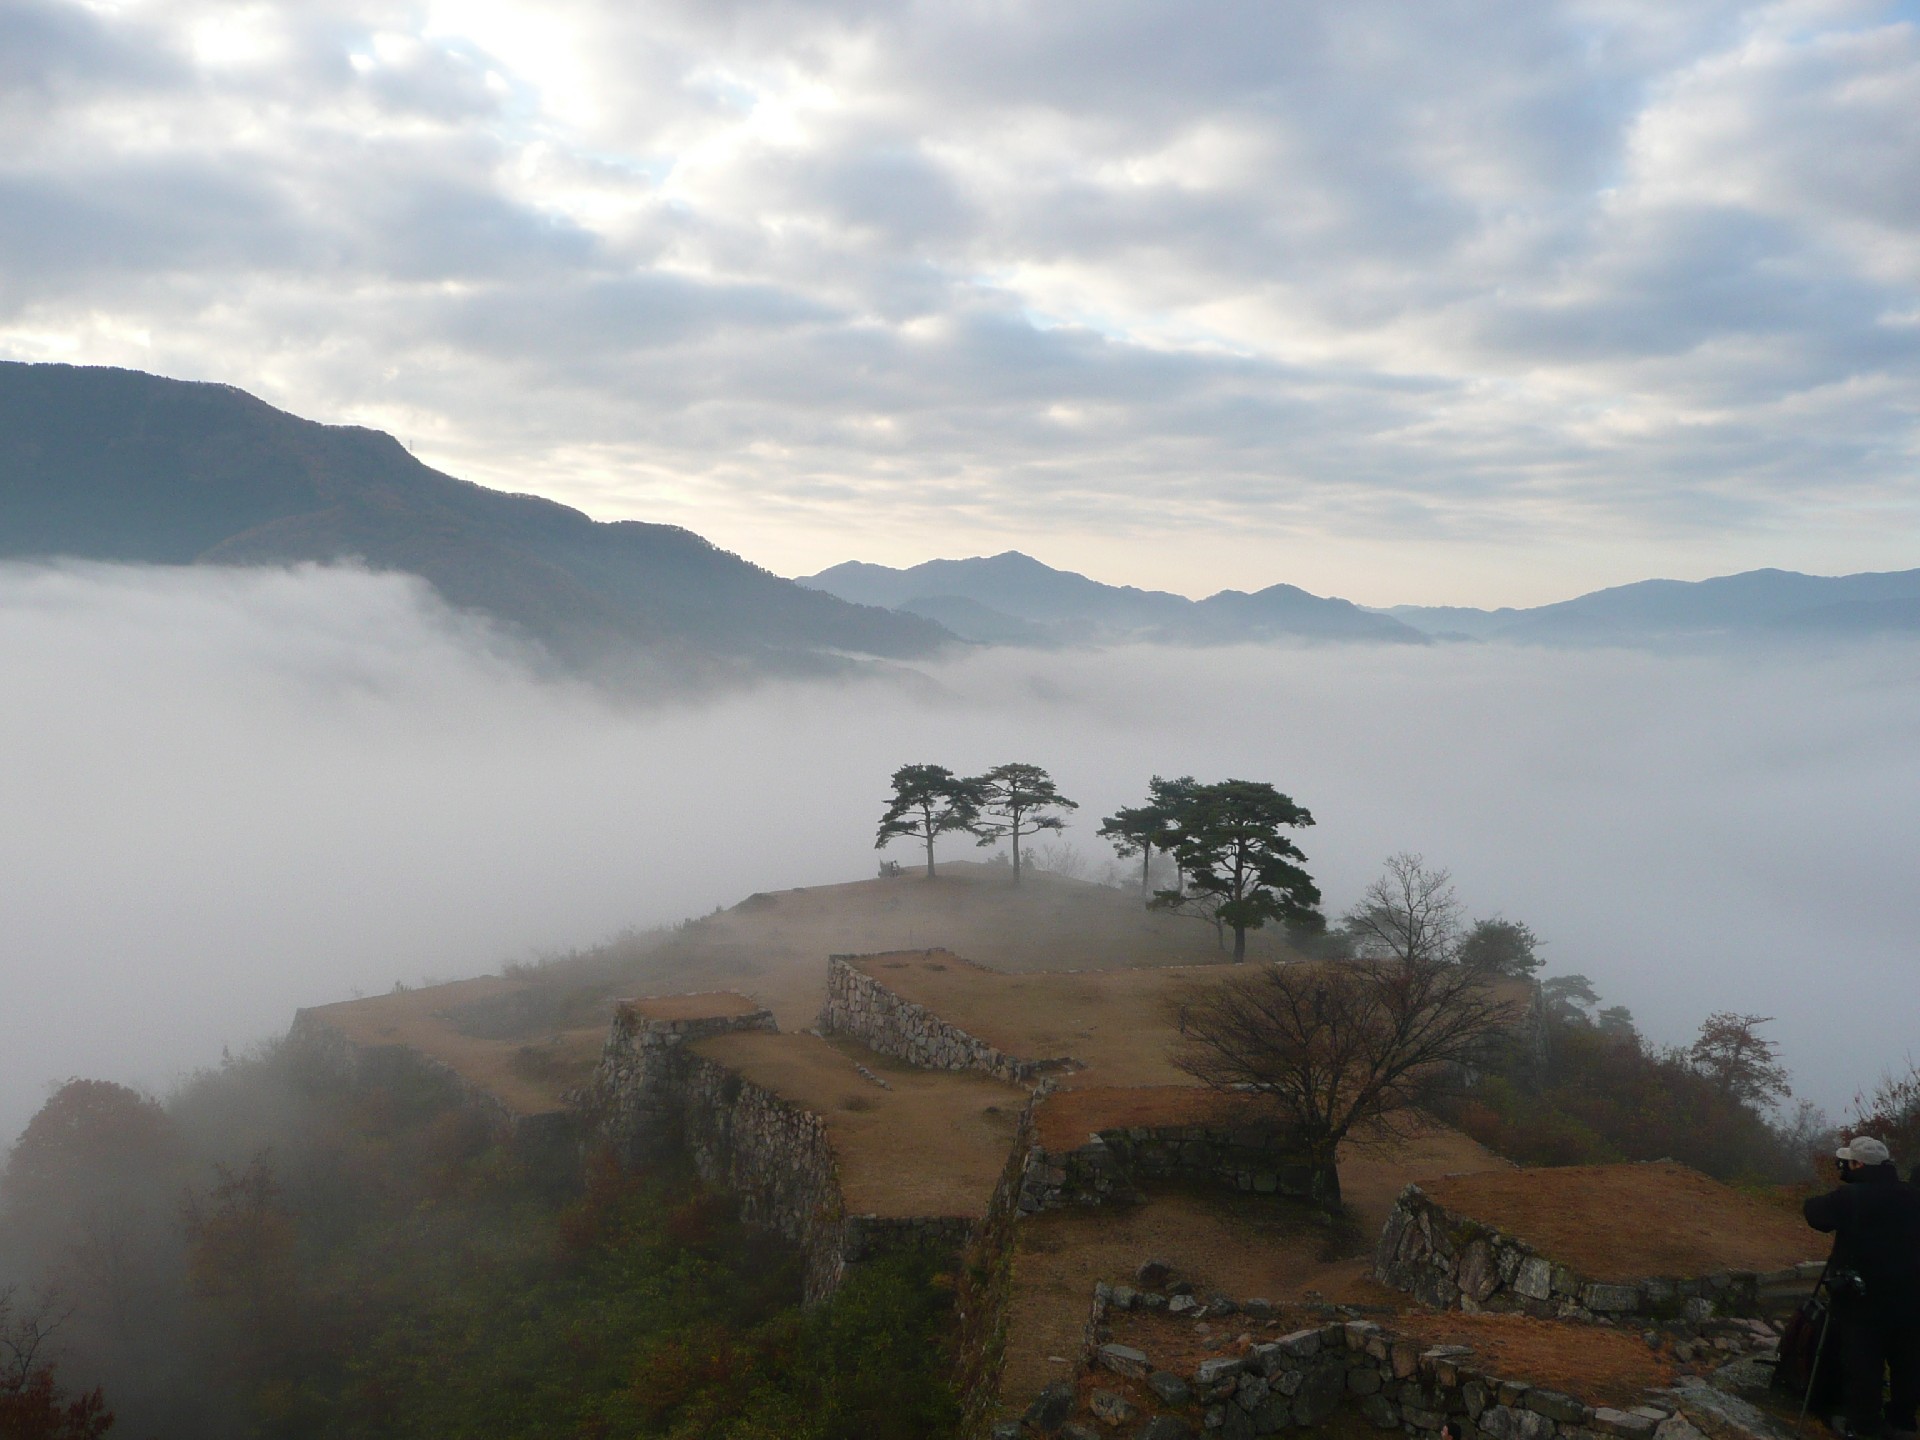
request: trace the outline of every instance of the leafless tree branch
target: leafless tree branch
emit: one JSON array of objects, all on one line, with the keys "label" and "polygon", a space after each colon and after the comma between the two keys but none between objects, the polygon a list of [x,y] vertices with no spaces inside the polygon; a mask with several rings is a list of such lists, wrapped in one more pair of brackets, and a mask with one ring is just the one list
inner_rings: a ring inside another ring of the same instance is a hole
[{"label": "leafless tree branch", "polygon": [[1522,1018],[1523,1006],[1502,996],[1486,976],[1440,959],[1366,955],[1351,961],[1267,966],[1184,998],[1184,1036],[1173,1057],[1176,1066],[1217,1090],[1266,1095],[1314,1162],[1324,1167],[1338,1192],[1333,1160],[1339,1143],[1399,1139],[1424,1124],[1422,1108],[1452,1081],[1486,1061],[1489,1050]]}]

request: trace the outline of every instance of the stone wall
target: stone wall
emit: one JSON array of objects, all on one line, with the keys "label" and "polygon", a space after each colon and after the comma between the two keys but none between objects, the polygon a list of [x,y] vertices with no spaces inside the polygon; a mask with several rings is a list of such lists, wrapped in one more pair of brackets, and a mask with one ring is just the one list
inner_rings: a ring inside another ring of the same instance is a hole
[{"label": "stone wall", "polygon": [[1086,1144],[1070,1151],[1049,1151],[1035,1144],[1029,1147],[1022,1173],[1019,1209],[1026,1213],[1078,1204],[1085,1205],[1135,1197],[1146,1181],[1177,1180],[1215,1184],[1246,1192],[1324,1201],[1333,1193],[1330,1176],[1299,1158],[1283,1132],[1193,1125],[1116,1127],[1091,1134]]},{"label": "stone wall", "polygon": [[808,1301],[830,1294],[843,1277],[847,1260],[841,1249],[845,1214],[837,1166],[822,1118],[743,1079],[736,1071],[687,1051],[673,1068],[672,1083],[657,1093],[656,1115],[669,1103],[675,1110],[673,1127],[702,1180],[737,1197],[744,1221],[775,1231],[802,1248]]},{"label": "stone wall", "polygon": [[940,1018],[925,1007],[904,999],[850,962],[854,957],[836,954],[829,959],[827,996],[818,1023],[823,1033],[850,1035],[878,1052],[922,1068],[944,1070],[976,1070],[1009,1083],[1032,1086],[1048,1073],[1075,1065],[1069,1058],[1030,1060],[1008,1055]]},{"label": "stone wall", "polygon": [[595,1135],[612,1146],[625,1165],[641,1165],[671,1151],[681,1143],[683,1048],[693,1041],[738,1030],[775,1030],[772,1014],[763,1008],[739,1015],[663,1020],[645,1016],[628,1003],[617,1006],[599,1066],[579,1098]]},{"label": "stone wall", "polygon": [[[1345,1409],[1382,1431],[1397,1431],[1426,1440],[1451,1418],[1467,1440],[1704,1440],[1779,1440],[1778,1432],[1750,1405],[1697,1379],[1640,1396],[1641,1403],[1620,1408],[1592,1404],[1578,1396],[1487,1372],[1467,1347],[1432,1344],[1398,1335],[1369,1320],[1349,1319],[1313,1326],[1201,1360],[1197,1364],[1163,1363],[1147,1351],[1109,1339],[1114,1312],[1143,1311],[1262,1328],[1272,1308],[1265,1302],[1097,1286],[1082,1361],[1096,1376],[1087,1401],[1103,1428],[1141,1420],[1143,1408],[1096,1383],[1106,1375],[1136,1383],[1125,1387],[1153,1411],[1138,1436],[1169,1440],[1198,1434],[1232,1440],[1320,1426]],[[1075,1437],[1097,1433],[1092,1425],[1073,1419],[1080,1393],[1065,1380],[1048,1386],[1019,1420],[1003,1420],[991,1430],[995,1440],[1012,1440],[1035,1433]]]},{"label": "stone wall", "polygon": [[970,1241],[975,1225],[964,1217],[890,1217],[847,1213],[835,1158],[824,1121],[818,1115],[751,1082],[724,1065],[688,1051],[677,1068],[672,1092],[679,1105],[678,1133],[690,1160],[704,1181],[737,1197],[745,1221],[774,1231],[801,1247],[805,1269],[805,1299],[811,1305],[834,1293],[851,1267],[927,1242],[958,1254]]},{"label": "stone wall", "polygon": [[1375,1254],[1374,1277],[1432,1306],[1470,1311],[1521,1312],[1540,1317],[1583,1320],[1636,1317],[1704,1319],[1716,1316],[1755,1316],[1787,1310],[1810,1290],[1821,1269],[1817,1263],[1768,1272],[1726,1272],[1692,1277],[1648,1277],[1626,1282],[1594,1282],[1502,1231],[1446,1209],[1414,1184],[1400,1194],[1380,1237]]},{"label": "stone wall", "polygon": [[629,1165],[643,1165],[675,1152],[684,1153],[704,1182],[737,1198],[744,1221],[774,1231],[798,1246],[803,1254],[806,1300],[813,1304],[837,1290],[850,1267],[927,1242],[958,1253],[971,1241],[976,1225],[966,1217],[888,1217],[848,1213],[826,1124],[819,1115],[752,1082],[724,1064],[695,1053],[691,1042],[735,1030],[776,1028],[766,1010],[732,1016],[660,1021],[623,1005],[615,1015],[599,1068],[581,1096],[596,1132]]},{"label": "stone wall", "polygon": [[1005,1358],[1009,1310],[1013,1292],[1013,1260],[1026,1162],[1037,1126],[1036,1111],[1051,1090],[1051,1082],[1043,1080],[1019,1114],[1014,1138],[983,1222],[977,1229],[959,1274],[956,1297],[960,1337],[955,1387],[961,1398],[964,1418],[960,1433],[971,1437],[981,1433],[998,1398]]}]

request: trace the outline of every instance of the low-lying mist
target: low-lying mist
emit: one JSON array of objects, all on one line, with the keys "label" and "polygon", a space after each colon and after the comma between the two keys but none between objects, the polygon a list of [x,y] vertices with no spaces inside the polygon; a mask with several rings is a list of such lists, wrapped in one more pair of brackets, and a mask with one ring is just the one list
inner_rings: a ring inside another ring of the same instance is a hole
[{"label": "low-lying mist", "polygon": [[1150,773],[1269,779],[1312,809],[1320,824],[1300,838],[1333,914],[1399,849],[1450,867],[1470,913],[1526,920],[1546,939],[1550,971],[1582,971],[1658,1040],[1683,1041],[1713,1008],[1769,1014],[1800,1092],[1833,1109],[1911,1050],[1920,990],[1910,920],[1920,754],[1920,652],[1900,645],[1770,661],[1482,647],[983,652],[913,676],[773,685],[719,699],[637,701],[537,676],[506,643],[406,579],[343,569],[229,571],[0,566],[0,746],[0,956],[6,972],[6,1044],[0,1047],[0,1135],[13,1135],[56,1080],[78,1074],[165,1088],[179,1073],[285,1028],[296,1006],[468,974],[728,905],[754,891],[871,876],[873,828],[894,766],[922,759],[972,771],[1009,758],[1042,763],[1082,808],[1065,838],[1095,875],[1110,856],[1092,832],[1108,810],[1140,799]]}]

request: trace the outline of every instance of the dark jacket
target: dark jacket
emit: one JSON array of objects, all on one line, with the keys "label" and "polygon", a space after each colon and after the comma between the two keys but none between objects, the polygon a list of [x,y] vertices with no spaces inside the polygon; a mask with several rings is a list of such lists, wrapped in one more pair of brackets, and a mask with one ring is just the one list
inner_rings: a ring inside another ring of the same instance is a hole
[{"label": "dark jacket", "polygon": [[1863,1169],[1857,1180],[1805,1201],[1803,1211],[1809,1226],[1835,1236],[1830,1264],[1832,1271],[1851,1270],[1865,1280],[1865,1301],[1853,1301],[1836,1287],[1836,1306],[1863,1313],[1885,1324],[1920,1324],[1920,1190],[1900,1180],[1893,1163]]}]

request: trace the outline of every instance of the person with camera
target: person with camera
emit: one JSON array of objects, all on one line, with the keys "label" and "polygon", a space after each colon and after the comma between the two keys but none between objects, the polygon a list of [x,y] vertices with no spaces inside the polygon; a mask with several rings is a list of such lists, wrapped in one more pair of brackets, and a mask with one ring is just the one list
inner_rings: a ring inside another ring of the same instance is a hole
[{"label": "person with camera", "polygon": [[[1832,1344],[1840,1364],[1847,1435],[1915,1440],[1916,1408],[1920,1406],[1920,1190],[1900,1180],[1887,1145],[1864,1134],[1854,1138],[1836,1152],[1840,1186],[1805,1200],[1803,1212],[1810,1227],[1835,1237],[1826,1277],[1831,1301]],[[1890,1375],[1892,1393],[1883,1406]]]}]

